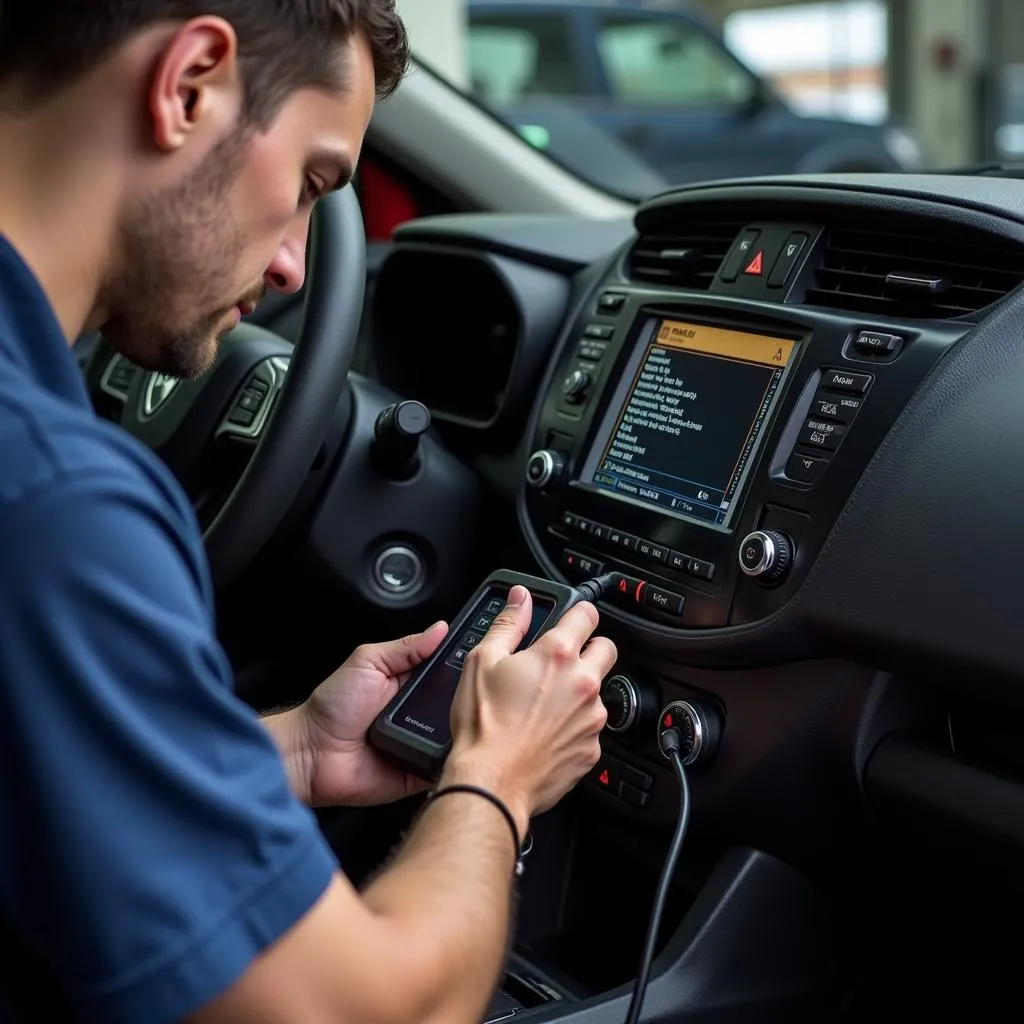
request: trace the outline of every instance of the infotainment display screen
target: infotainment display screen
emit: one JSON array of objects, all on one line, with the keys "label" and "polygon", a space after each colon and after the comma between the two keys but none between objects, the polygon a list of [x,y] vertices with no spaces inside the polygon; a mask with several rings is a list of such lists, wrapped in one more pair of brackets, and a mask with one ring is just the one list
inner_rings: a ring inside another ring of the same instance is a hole
[{"label": "infotainment display screen", "polygon": [[794,340],[661,318],[648,324],[624,372],[581,475],[580,482],[702,523],[728,528],[744,479],[762,440],[764,430],[798,345]]}]

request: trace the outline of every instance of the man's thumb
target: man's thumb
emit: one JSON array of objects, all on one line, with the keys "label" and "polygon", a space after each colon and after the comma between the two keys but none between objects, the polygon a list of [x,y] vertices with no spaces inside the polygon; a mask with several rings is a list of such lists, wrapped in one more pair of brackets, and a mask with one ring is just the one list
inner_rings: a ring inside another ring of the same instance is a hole
[{"label": "man's thumb", "polygon": [[481,645],[486,644],[488,649],[499,655],[510,655],[518,648],[528,630],[532,617],[532,598],[528,589],[520,585],[516,585],[511,589],[505,606],[495,619]]}]

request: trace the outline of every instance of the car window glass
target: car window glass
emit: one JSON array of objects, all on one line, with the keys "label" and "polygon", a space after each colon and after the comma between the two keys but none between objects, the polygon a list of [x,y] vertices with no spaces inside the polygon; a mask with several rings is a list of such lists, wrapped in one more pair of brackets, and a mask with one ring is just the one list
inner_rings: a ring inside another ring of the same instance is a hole
[{"label": "car window glass", "polygon": [[573,53],[568,23],[565,18],[537,16],[480,21],[470,24],[468,39],[468,59],[472,91],[482,101],[499,109],[531,96],[579,96],[583,91],[582,77]]},{"label": "car window glass", "polygon": [[677,21],[650,19],[624,20],[608,20],[599,31],[598,48],[613,98],[622,103],[694,108],[722,106],[739,106],[751,100],[754,89],[753,78],[721,49],[714,39],[696,28]]}]

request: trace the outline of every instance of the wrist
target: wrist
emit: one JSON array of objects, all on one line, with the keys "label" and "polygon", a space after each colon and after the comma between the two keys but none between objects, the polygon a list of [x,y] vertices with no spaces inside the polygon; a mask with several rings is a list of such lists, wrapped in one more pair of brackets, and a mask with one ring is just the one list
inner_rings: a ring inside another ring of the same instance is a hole
[{"label": "wrist", "polygon": [[530,823],[530,802],[523,789],[508,782],[508,774],[496,769],[492,763],[476,754],[460,753],[452,753],[447,760],[442,774],[434,788],[439,790],[448,786],[461,784],[481,787],[494,795],[507,807],[514,819],[521,839],[525,839]]},{"label": "wrist", "polygon": [[306,702],[283,711],[272,712],[260,719],[275,742],[284,765],[290,786],[297,798],[308,805],[312,805],[313,778],[316,759],[312,741]]}]

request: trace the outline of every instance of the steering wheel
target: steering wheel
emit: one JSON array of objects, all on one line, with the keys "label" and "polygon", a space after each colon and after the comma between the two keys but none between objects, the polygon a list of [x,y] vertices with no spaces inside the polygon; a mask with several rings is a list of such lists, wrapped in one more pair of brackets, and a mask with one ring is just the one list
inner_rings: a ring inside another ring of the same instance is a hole
[{"label": "steering wheel", "polygon": [[212,444],[223,439],[256,446],[240,479],[206,516],[205,543],[215,588],[221,589],[232,582],[269,539],[294,502],[315,461],[342,396],[358,337],[365,284],[366,244],[361,212],[352,186],[319,200],[313,213],[307,259],[308,270],[302,324],[295,347],[271,332],[244,322],[225,337],[213,367],[198,381],[180,381],[155,372],[143,372],[102,344],[92,358],[107,360],[101,371],[89,373],[105,396],[124,402],[120,424],[159,454],[181,481],[188,479]]}]

